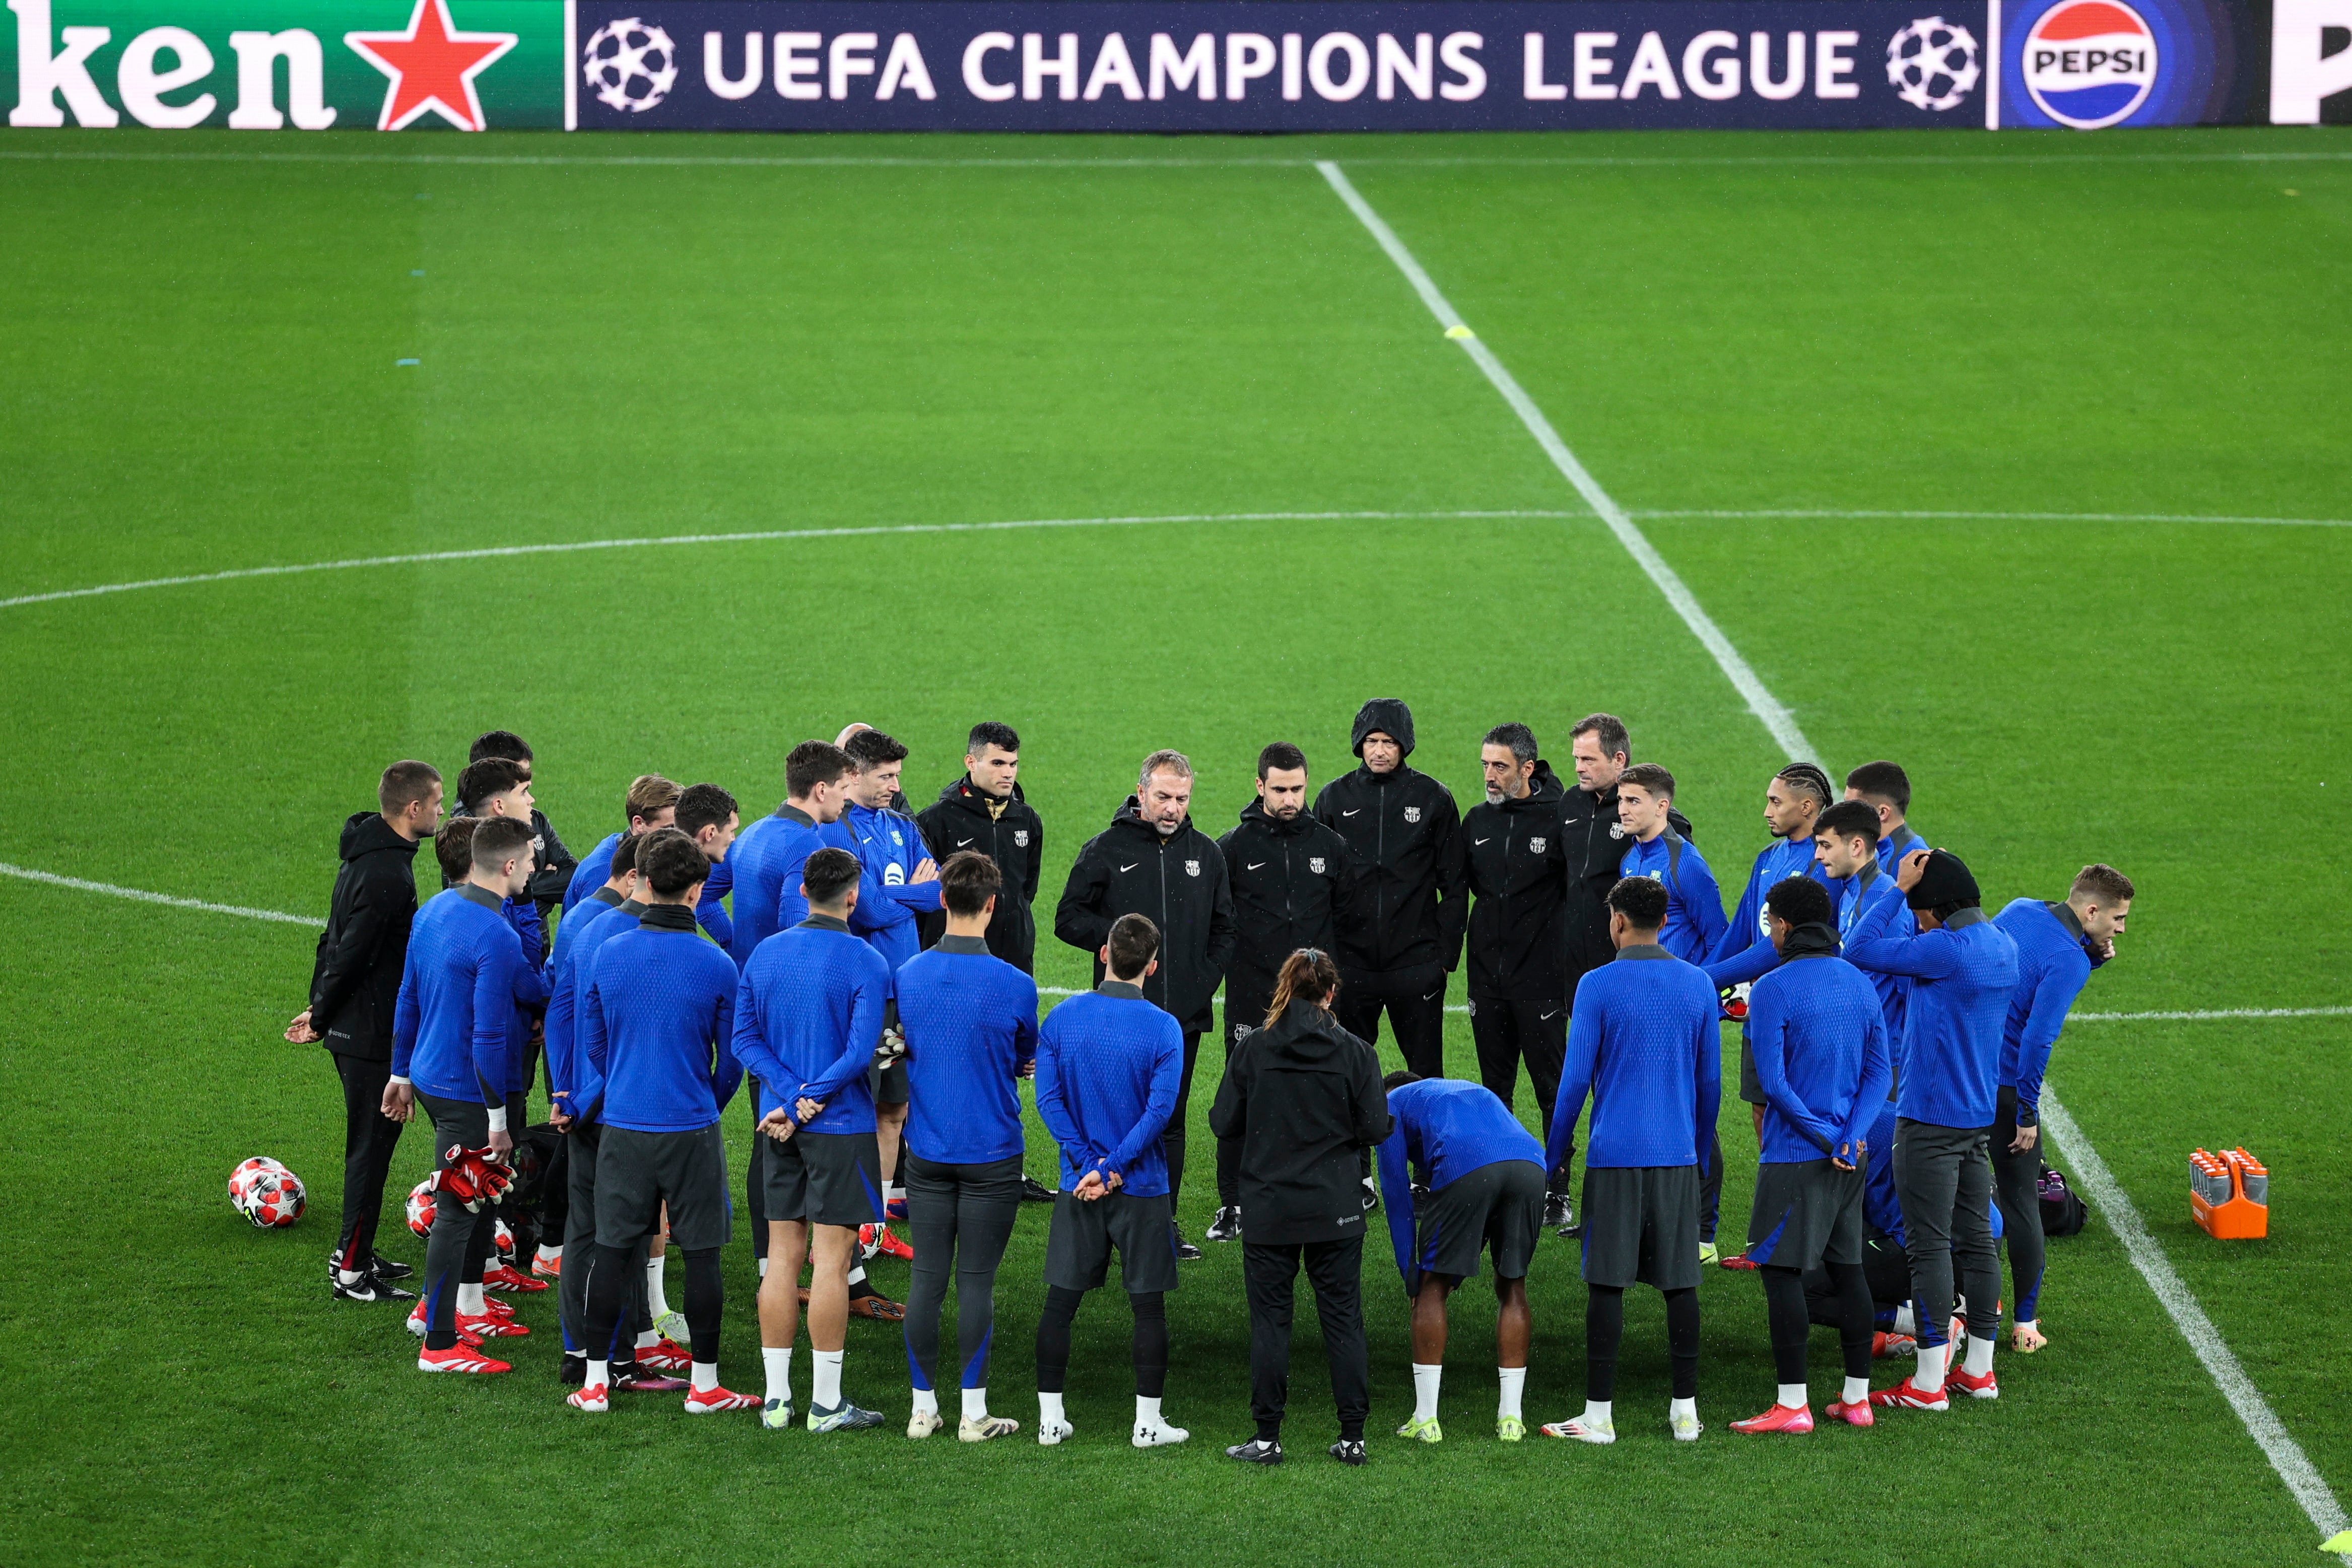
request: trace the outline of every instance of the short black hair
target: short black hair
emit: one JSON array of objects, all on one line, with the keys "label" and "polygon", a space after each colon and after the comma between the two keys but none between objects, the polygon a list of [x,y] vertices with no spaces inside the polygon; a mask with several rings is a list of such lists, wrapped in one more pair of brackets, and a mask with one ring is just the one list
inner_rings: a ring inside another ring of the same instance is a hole
[{"label": "short black hair", "polygon": [[828,846],[813,852],[803,863],[803,883],[806,895],[812,904],[831,904],[859,881],[860,864],[856,856],[846,850]]},{"label": "short black hair", "polygon": [[665,898],[676,898],[709,877],[710,861],[687,832],[671,826],[646,833],[636,855],[636,868],[654,893]]},{"label": "short black hair", "polygon": [[528,764],[533,760],[532,749],[518,734],[501,729],[496,729],[483,734],[474,740],[469,750],[468,763],[493,758],[507,759]]},{"label": "short black hair", "polygon": [[738,802],[730,793],[714,783],[704,782],[690,785],[680,793],[673,821],[675,825],[691,838],[706,826],[721,825],[739,813]]},{"label": "short black hair", "polygon": [[856,764],[845,750],[824,740],[807,740],[795,747],[786,758],[786,782],[788,798],[806,799],[817,786],[835,784],[846,773],[856,769]]},{"label": "short black hair", "polygon": [[1768,913],[1795,925],[1830,923],[1832,917],[1832,906],[1828,890],[1811,876],[1792,876],[1774,884],[1766,894]]},{"label": "short black hair", "polygon": [[1616,716],[1605,713],[1593,713],[1580,720],[1571,729],[1571,746],[1576,738],[1589,733],[1595,736],[1603,756],[1630,756],[1630,735],[1624,723]]},{"label": "short black hair", "polygon": [[646,834],[632,832],[621,835],[614,850],[607,873],[607,880],[635,871],[638,850]]},{"label": "short black hair", "polygon": [[939,869],[942,903],[948,914],[969,918],[982,914],[990,898],[997,894],[1003,885],[1003,872],[990,856],[974,849],[953,852]]},{"label": "short black hair", "polygon": [[1264,780],[1273,770],[1307,770],[1307,762],[1304,752],[1297,746],[1285,742],[1277,742],[1266,746],[1259,755],[1256,765],[1258,779]]},{"label": "short black hair", "polygon": [[1396,1070],[1386,1074],[1382,1081],[1383,1092],[1391,1092],[1401,1087],[1422,1081],[1418,1075],[1407,1070]]},{"label": "short black hair", "polygon": [[1859,836],[1875,845],[1880,836],[1880,823],[1874,808],[1866,801],[1856,800],[1838,802],[1828,807],[1816,819],[1814,833],[1817,838],[1827,834],[1840,841]]},{"label": "short black hair", "polygon": [[1506,723],[1493,727],[1483,737],[1482,746],[1491,745],[1507,747],[1517,762],[1524,764],[1534,760],[1540,755],[1535,733],[1526,725],[1518,723]]},{"label": "short black hair", "polygon": [[506,793],[529,779],[529,770],[515,759],[500,757],[489,757],[470,763],[459,775],[457,794],[461,810],[472,815],[481,803],[495,796]]},{"label": "short black hair", "polygon": [[1653,931],[1661,929],[1668,915],[1669,894],[1661,882],[1643,875],[1622,878],[1612,887],[1607,896],[1608,907],[1623,915],[1633,930]]},{"label": "short black hair", "polygon": [[1823,770],[1812,763],[1801,761],[1789,764],[1778,772],[1776,778],[1797,789],[1813,796],[1819,804],[1825,806],[1830,803],[1832,793],[1827,777]]},{"label": "short black hair", "polygon": [[469,864],[478,869],[494,869],[530,848],[535,834],[529,821],[509,818],[479,819],[469,839]]},{"label": "short black hair", "polygon": [[1893,761],[1878,760],[1866,763],[1852,770],[1845,778],[1845,787],[1864,797],[1874,797],[1885,800],[1894,807],[1898,815],[1906,814],[1912,790],[1905,770]]},{"label": "short black hair", "polygon": [[992,721],[984,721],[974,726],[970,732],[967,741],[967,754],[977,756],[984,747],[992,746],[1010,753],[1018,754],[1020,747],[1019,736],[1009,725]]},{"label": "short black hair", "polygon": [[851,736],[843,747],[862,772],[879,765],[905,759],[908,754],[908,748],[890,736],[877,729],[868,728]]},{"label": "short black hair", "polygon": [[1121,916],[1113,924],[1108,938],[1109,977],[1139,983],[1145,969],[1160,950],[1161,936],[1158,926],[1146,915],[1131,913]]},{"label": "short black hair", "polygon": [[1671,800],[1675,794],[1675,779],[1669,770],[1658,764],[1638,764],[1626,768],[1617,782],[1621,791],[1626,785],[1632,785],[1655,797]]},{"label": "short black hair", "polygon": [[429,764],[417,759],[404,759],[387,766],[380,779],[378,798],[381,811],[387,816],[400,814],[409,804],[430,798],[432,786],[441,781],[441,774]]}]

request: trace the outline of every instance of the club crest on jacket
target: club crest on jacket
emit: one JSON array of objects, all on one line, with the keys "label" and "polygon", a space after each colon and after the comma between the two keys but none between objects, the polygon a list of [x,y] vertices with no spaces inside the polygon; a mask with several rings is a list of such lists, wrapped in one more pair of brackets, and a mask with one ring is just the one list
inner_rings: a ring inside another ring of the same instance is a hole
[{"label": "club crest on jacket", "polygon": [[1188,876],[1198,877],[1201,873],[1201,862],[1198,859],[1186,860],[1185,867]]},{"label": "club crest on jacket", "polygon": [[1311,873],[1318,875],[1325,874],[1326,863],[1324,857],[1318,856],[1313,856],[1308,859],[1307,864]]},{"label": "club crest on jacket", "polygon": [[1418,806],[1405,806],[1402,810],[1403,821],[1408,823],[1416,823],[1422,819],[1422,809]]},{"label": "club crest on jacket", "polygon": [[1024,829],[1014,831],[1013,841],[1016,846],[1024,848],[1028,847],[1030,840],[1029,831]]},{"label": "club crest on jacket", "polygon": [[1530,852],[1538,855],[1543,854],[1546,851],[1548,841],[1544,836],[1530,837],[1528,841]]}]

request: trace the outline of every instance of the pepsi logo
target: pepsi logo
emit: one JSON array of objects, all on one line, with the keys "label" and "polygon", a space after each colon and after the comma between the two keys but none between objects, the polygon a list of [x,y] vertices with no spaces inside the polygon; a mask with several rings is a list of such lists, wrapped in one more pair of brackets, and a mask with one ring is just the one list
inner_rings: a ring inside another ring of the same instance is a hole
[{"label": "pepsi logo", "polygon": [[2153,88],[2159,60],[2156,36],[2139,13],[2121,0],[2063,0],[2042,15],[2028,32],[2023,52],[2024,83],[2033,102],[2059,124],[2085,131],[2121,122],[2142,105]]}]

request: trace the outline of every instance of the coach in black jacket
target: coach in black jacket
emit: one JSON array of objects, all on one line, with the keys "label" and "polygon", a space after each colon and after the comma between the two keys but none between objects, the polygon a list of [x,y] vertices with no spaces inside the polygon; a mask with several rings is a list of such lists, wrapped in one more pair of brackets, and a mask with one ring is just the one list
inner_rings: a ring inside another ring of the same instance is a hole
[{"label": "coach in black jacket", "polygon": [[[1630,737],[1622,721],[1612,714],[1597,713],[1580,720],[1571,733],[1571,757],[1579,785],[1563,795],[1559,816],[1568,864],[1568,904],[1564,918],[1565,956],[1564,996],[1571,999],[1583,975],[1613,960],[1616,951],[1609,934],[1608,892],[1616,884],[1628,840],[1620,820],[1616,784],[1630,763]],[[1694,837],[1689,821],[1670,806],[1668,825],[1685,839]]]},{"label": "coach in black jacket", "polygon": [[1332,1454],[1348,1463],[1362,1463],[1362,1429],[1369,1409],[1368,1353],[1361,1309],[1360,1277],[1365,1225],[1359,1180],[1364,1151],[1386,1139],[1391,1124],[1374,1051],[1341,1026],[1328,1006],[1341,977],[1329,957],[1301,955],[1288,964],[1276,999],[1284,1009],[1273,1026],[1253,1034],[1234,1055],[1211,1110],[1210,1128],[1221,1139],[1239,1143],[1245,1281],[1251,1317],[1252,1402],[1256,1437],[1228,1454],[1257,1464],[1280,1462],[1279,1432],[1286,1407],[1293,1294],[1301,1263],[1315,1291],[1341,1431]]},{"label": "coach in black jacket", "polygon": [[[944,787],[936,800],[915,817],[932,860],[943,864],[952,853],[972,849],[990,856],[1003,878],[985,937],[988,950],[1027,974],[1034,974],[1035,922],[1033,910],[1043,862],[1044,831],[1040,816],[1025,801],[1017,780],[1019,737],[1008,725],[983,722],[970,732],[964,776]],[[926,946],[936,943],[944,931],[944,915],[918,915]]]},{"label": "coach in black jacket", "polygon": [[380,1110],[391,1067],[394,1019],[412,923],[418,905],[412,864],[419,840],[437,831],[445,791],[436,769],[412,759],[391,765],[379,781],[379,811],[353,814],[343,828],[328,923],[319,940],[308,1009],[289,1026],[289,1040],[322,1043],[332,1055],[345,1092],[346,1147],[341,1225],[333,1258],[333,1294],[350,1300],[414,1299],[390,1283],[390,1276],[412,1271],[376,1257],[373,1242],[386,1175],[403,1126]]},{"label": "coach in black jacket", "polygon": [[[1129,913],[1142,913],[1161,930],[1159,967],[1143,983],[1144,998],[1177,1017],[1184,1036],[1184,1061],[1178,1099],[1164,1135],[1172,1210],[1183,1174],[1186,1116],[1200,1038],[1213,1023],[1213,999],[1235,946],[1234,907],[1226,863],[1216,843],[1190,822],[1189,809],[1194,780],[1191,763],[1181,753],[1163,749],[1144,759],[1136,795],[1129,797],[1108,829],[1080,849],[1056,911],[1055,933],[1060,940],[1095,955],[1094,979],[1099,986],[1104,969],[1098,954],[1115,920]],[[1197,1259],[1200,1253],[1179,1235],[1179,1256]]]},{"label": "coach in black jacket", "polygon": [[1469,907],[1467,875],[1457,804],[1444,783],[1404,764],[1415,747],[1412,716],[1402,699],[1375,699],[1363,705],[1352,726],[1351,746],[1363,765],[1327,783],[1315,803],[1314,816],[1347,840],[1361,882],[1360,898],[1339,921],[1338,957],[1342,981],[1336,1014],[1349,1031],[1376,1046],[1383,1008],[1407,1065],[1420,1077],[1442,1076],[1446,976],[1458,966]]}]

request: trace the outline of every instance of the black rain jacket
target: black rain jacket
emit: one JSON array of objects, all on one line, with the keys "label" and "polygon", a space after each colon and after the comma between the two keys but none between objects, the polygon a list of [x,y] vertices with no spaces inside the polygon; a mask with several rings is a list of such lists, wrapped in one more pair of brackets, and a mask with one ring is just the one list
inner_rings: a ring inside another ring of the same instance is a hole
[{"label": "black rain jacket", "polygon": [[[1158,970],[1143,983],[1144,998],[1175,1016],[1187,1034],[1206,1033],[1214,1024],[1213,999],[1234,949],[1234,904],[1224,859],[1216,843],[1187,820],[1166,840],[1141,816],[1137,798],[1130,795],[1106,831],[1086,842],[1076,857],[1056,912],[1055,936],[1068,945],[1097,956],[1118,917],[1134,912],[1149,916],[1162,932]],[[1103,965],[1095,957],[1094,984],[1100,985]]]},{"label": "black rain jacket", "polygon": [[[931,858],[942,865],[951,854],[972,849],[990,855],[1004,878],[985,937],[991,954],[1034,975],[1036,930],[1033,906],[1039,885],[1045,840],[1041,817],[1026,803],[1017,781],[1001,809],[992,814],[992,798],[972,787],[967,775],[944,786],[936,800],[915,818]],[[918,916],[925,946],[936,944],[944,930],[944,915],[928,912]]]},{"label": "black rain jacket", "polygon": [[330,1052],[373,1061],[391,1061],[394,1011],[413,921],[418,907],[413,862],[419,845],[395,832],[376,810],[366,810],[349,817],[340,839],[341,864],[332,891],[329,921],[319,940],[310,995],[312,1026]]},{"label": "black rain jacket", "polygon": [[1384,776],[1361,766],[1327,783],[1315,802],[1314,816],[1347,840],[1362,885],[1356,905],[1339,925],[1338,960],[1343,970],[1389,975],[1421,968],[1453,970],[1459,965],[1470,904],[1460,813],[1451,791],[1435,779],[1402,765]]},{"label": "black rain jacket", "polygon": [[1334,949],[1337,926],[1355,894],[1357,878],[1347,841],[1305,810],[1288,822],[1275,820],[1255,798],[1241,812],[1238,824],[1219,840],[1231,885],[1236,929],[1234,950],[1227,969],[1229,993],[1238,987],[1255,996],[1270,996],[1285,959],[1300,947]]},{"label": "black rain jacket", "polygon": [[1547,1000],[1565,998],[1562,921],[1567,894],[1569,859],[1560,829],[1561,785],[1548,763],[1538,759],[1527,797],[1496,802],[1482,800],[1468,811],[1463,824],[1471,887],[1476,897],[1468,925],[1469,990],[1473,997],[1514,1000]]},{"label": "black rain jacket", "polygon": [[1342,1028],[1331,1013],[1312,1002],[1294,1001],[1274,1026],[1250,1035],[1231,1057],[1210,1113],[1211,1131],[1221,1139],[1241,1138],[1239,1195],[1244,1239],[1252,1243],[1304,1243],[1361,1236],[1364,1227],[1361,1151],[1386,1139],[1392,1124],[1373,1048]]}]

